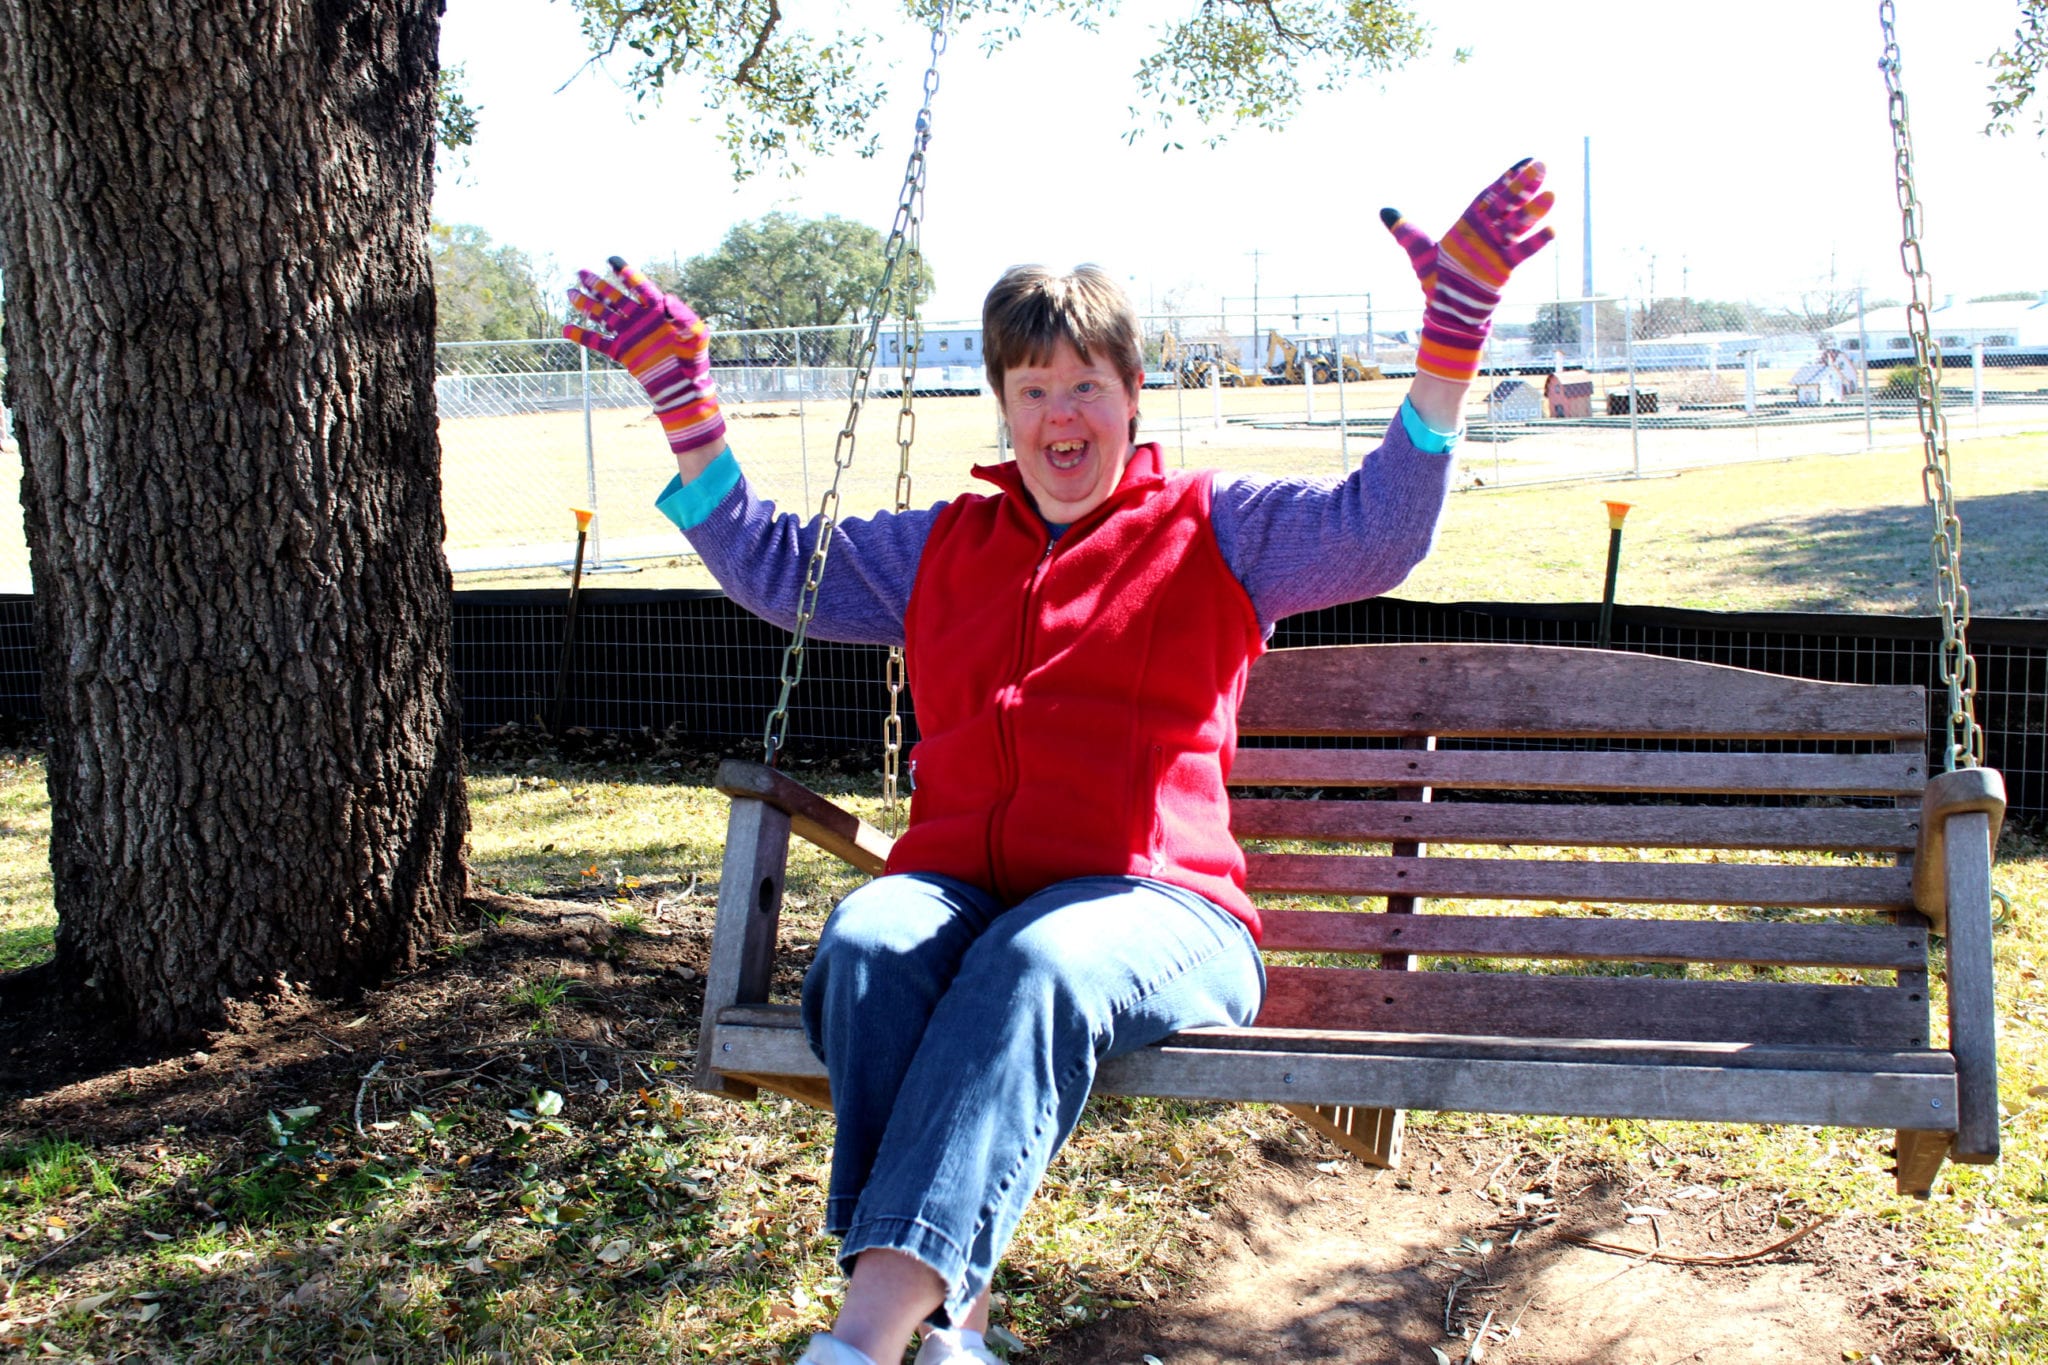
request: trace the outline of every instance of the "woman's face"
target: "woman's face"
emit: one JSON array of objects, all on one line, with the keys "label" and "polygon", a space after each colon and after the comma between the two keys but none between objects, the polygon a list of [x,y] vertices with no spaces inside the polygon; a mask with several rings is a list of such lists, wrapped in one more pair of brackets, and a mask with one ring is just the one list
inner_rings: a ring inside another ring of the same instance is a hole
[{"label": "woman's face", "polygon": [[1114,366],[1101,357],[1085,362],[1073,344],[1062,341],[1044,362],[1013,367],[1004,376],[1001,399],[1020,473],[1040,512],[1053,523],[1072,523],[1098,507],[1114,490],[1133,451],[1131,430],[1139,406],[1135,392],[1127,388]]}]

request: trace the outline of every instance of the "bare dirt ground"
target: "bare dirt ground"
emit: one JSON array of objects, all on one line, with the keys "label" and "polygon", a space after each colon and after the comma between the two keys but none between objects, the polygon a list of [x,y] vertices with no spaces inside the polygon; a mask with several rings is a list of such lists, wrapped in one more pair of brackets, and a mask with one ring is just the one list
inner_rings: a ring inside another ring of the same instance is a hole
[{"label": "bare dirt ground", "polygon": [[[1901,1233],[1867,1221],[1829,1222],[1786,1207],[1766,1194],[1717,1187],[1706,1170],[1541,1162],[1515,1142],[1412,1140],[1401,1172],[1330,1160],[1328,1149],[1271,1154],[1265,1178],[1238,1191],[1216,1225],[1188,1293],[1114,1316],[1062,1342],[1046,1359],[1064,1365],[1216,1365],[1465,1361],[1676,1365],[1680,1362],[1908,1361],[1946,1358],[1911,1311],[1911,1266]],[[1546,1202],[1503,1209],[1484,1187],[1521,1190],[1533,1183]]]}]

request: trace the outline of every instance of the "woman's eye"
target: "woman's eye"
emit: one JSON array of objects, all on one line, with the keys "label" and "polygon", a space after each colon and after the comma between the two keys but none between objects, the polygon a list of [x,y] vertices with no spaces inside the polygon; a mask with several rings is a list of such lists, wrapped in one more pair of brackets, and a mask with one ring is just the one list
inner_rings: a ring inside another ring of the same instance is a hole
[{"label": "woman's eye", "polygon": [[1099,385],[1094,381],[1084,381],[1077,386],[1077,392],[1084,395],[1090,395],[1094,393],[1099,389]]}]

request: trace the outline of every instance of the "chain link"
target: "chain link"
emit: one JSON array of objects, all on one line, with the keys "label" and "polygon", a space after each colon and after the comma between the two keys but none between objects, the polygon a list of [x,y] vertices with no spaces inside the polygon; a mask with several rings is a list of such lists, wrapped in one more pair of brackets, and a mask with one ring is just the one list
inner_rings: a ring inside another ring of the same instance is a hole
[{"label": "chain link", "polygon": [[[920,307],[924,282],[925,265],[921,250],[921,224],[927,165],[920,154],[914,165],[916,182],[909,195],[915,206],[906,228],[905,265],[898,304],[898,352],[902,363],[897,435],[899,458],[894,507],[899,514],[909,510],[912,487],[911,460],[915,436],[914,381],[923,341]],[[884,676],[890,704],[884,723],[883,800],[892,827],[904,814],[899,789],[903,735],[901,700],[907,681],[907,667],[903,645],[891,645]],[[925,108],[920,114],[917,127],[918,150],[921,154],[930,137],[929,107],[937,88],[937,63],[946,45],[943,17],[933,33],[932,60],[925,77]]]},{"label": "chain link", "polygon": [[1946,422],[1940,406],[1941,356],[1931,330],[1932,283],[1925,269],[1920,242],[1922,214],[1915,190],[1907,103],[1901,79],[1893,0],[1880,0],[1879,16],[1885,42],[1880,66],[1887,86],[1902,230],[1901,257],[1912,295],[1906,311],[1916,370],[1916,406],[1924,450],[1923,494],[1935,518],[1930,543],[1943,630],[1938,676],[1947,688],[1945,770],[1982,765],[1985,737],[1975,718],[1976,668],[1967,648],[1966,633],[1970,618],[1970,594],[1960,571],[1961,531],[1951,479]]},{"label": "chain link", "polygon": [[[793,635],[783,658],[778,699],[763,728],[764,761],[773,768],[787,742],[788,709],[793,692],[802,675],[803,657],[832,540],[837,529],[841,478],[853,460],[860,412],[868,393],[882,323],[899,294],[912,305],[899,310],[899,337],[903,337],[903,314],[909,314],[909,338],[921,345],[921,326],[915,316],[916,289],[899,282],[898,271],[905,270],[913,281],[922,281],[922,266],[917,247],[923,204],[932,101],[938,87],[938,62],[945,49],[951,4],[941,4],[936,11],[931,40],[931,57],[924,81],[924,101],[917,117],[917,135],[907,166],[885,252],[883,273],[870,302],[866,325],[856,351],[856,368],[847,417],[835,441],[833,479],[820,503],[818,533],[800,594]],[[900,648],[892,650],[890,668],[891,713],[885,725],[886,757],[885,792],[893,810],[902,725],[897,705],[904,669]],[[914,424],[911,408],[915,350],[904,349],[903,415],[898,418],[902,462],[898,478],[898,509],[906,508],[909,490],[908,464]]]}]

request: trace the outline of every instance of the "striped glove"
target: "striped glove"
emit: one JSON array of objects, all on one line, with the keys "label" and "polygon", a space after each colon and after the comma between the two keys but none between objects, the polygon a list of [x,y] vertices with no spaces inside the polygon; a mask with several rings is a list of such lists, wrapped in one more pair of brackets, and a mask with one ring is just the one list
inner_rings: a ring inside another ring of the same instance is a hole
[{"label": "striped glove", "polygon": [[1466,385],[1476,376],[1492,316],[1511,272],[1556,236],[1551,227],[1528,231],[1548,214],[1555,196],[1540,190],[1547,170],[1541,162],[1524,158],[1483,192],[1439,242],[1405,221],[1396,209],[1383,208],[1380,218],[1407,253],[1422,284],[1426,302],[1417,362],[1418,371]]},{"label": "striped glove", "polygon": [[602,278],[588,271],[578,271],[579,285],[569,291],[569,305],[589,325],[565,324],[564,337],[619,362],[646,390],[672,450],[679,455],[709,447],[715,452],[725,442],[726,426],[709,373],[708,328],[687,304],[666,295],[621,258],[611,257],[611,275]]}]

